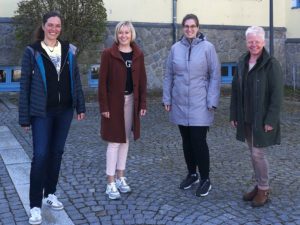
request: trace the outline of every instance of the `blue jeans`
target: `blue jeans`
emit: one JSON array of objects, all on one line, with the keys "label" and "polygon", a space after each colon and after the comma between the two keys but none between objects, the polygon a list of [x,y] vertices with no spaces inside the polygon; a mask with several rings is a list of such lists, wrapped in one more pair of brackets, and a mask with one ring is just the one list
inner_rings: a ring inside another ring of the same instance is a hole
[{"label": "blue jeans", "polygon": [[30,208],[37,207],[41,207],[43,197],[47,197],[49,193],[50,195],[55,193],[58,180],[62,157],[67,136],[73,116],[73,109],[70,108],[54,112],[48,112],[46,117],[32,117],[31,120],[32,129],[33,147],[33,155],[30,174],[30,189],[29,193],[30,203]]}]

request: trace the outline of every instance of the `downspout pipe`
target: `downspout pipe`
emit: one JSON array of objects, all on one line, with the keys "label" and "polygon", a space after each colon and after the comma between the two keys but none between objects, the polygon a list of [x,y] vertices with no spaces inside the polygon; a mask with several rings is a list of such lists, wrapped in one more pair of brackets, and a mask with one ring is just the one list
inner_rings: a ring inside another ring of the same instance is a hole
[{"label": "downspout pipe", "polygon": [[269,31],[269,52],[272,57],[274,53],[274,35],[273,18],[273,0],[270,0],[270,10],[269,14],[270,16],[269,20],[270,24]]},{"label": "downspout pipe", "polygon": [[173,0],[173,11],[172,15],[173,17],[172,21],[172,25],[173,31],[172,29],[173,44],[177,41],[177,0]]}]

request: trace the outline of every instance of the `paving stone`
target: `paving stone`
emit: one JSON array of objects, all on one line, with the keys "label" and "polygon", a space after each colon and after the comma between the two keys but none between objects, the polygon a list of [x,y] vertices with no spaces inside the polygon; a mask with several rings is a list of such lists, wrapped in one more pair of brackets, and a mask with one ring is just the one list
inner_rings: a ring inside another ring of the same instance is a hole
[{"label": "paving stone", "polygon": [[[158,224],[174,224],[178,225],[191,224],[195,225],[238,224],[250,225],[263,224],[300,224],[300,195],[298,190],[300,186],[299,144],[300,107],[299,103],[285,101],[282,116],[282,145],[265,149],[270,163],[271,202],[263,208],[255,209],[241,200],[242,193],[253,186],[253,171],[250,160],[247,146],[235,140],[235,131],[228,124],[229,102],[229,97],[222,97],[221,101],[215,116],[215,122],[208,134],[208,144],[210,149],[211,163],[211,177],[213,188],[209,195],[203,199],[195,196],[196,186],[188,190],[183,191],[178,188],[178,184],[186,175],[186,171],[178,128],[169,122],[167,113],[162,110],[160,97],[151,97],[148,101],[148,115],[142,119],[141,139],[135,142],[131,138],[126,175],[133,191],[129,194],[122,194],[122,198],[117,201],[109,200],[104,192],[106,187],[105,164],[106,144],[99,136],[99,115],[97,103],[87,104],[87,119],[81,122],[73,121],[67,141],[62,163],[58,188],[58,192],[65,206],[65,210],[75,224],[135,224],[139,225]],[[28,224],[27,215],[21,203],[1,158],[0,159],[0,224]],[[0,109],[0,124],[8,127],[24,149],[30,159],[32,156],[32,149],[31,136],[23,131],[17,123],[17,109]]]}]

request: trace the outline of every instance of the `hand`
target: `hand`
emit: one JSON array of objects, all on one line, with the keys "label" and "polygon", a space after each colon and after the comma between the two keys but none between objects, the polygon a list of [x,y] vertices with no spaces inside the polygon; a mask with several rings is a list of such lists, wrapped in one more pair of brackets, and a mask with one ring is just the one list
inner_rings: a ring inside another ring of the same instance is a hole
[{"label": "hand", "polygon": [[207,109],[211,112],[216,110],[216,108],[217,107],[213,106]]},{"label": "hand", "polygon": [[267,132],[274,130],[273,129],[273,127],[269,125],[266,124],[264,127],[264,131]]},{"label": "hand", "polygon": [[80,113],[78,114],[77,115],[77,120],[80,121],[84,119],[85,117],[85,113]]},{"label": "hand", "polygon": [[238,125],[237,121],[229,121],[231,122],[231,126],[234,128],[237,128],[237,123]]},{"label": "hand", "polygon": [[29,132],[31,128],[30,126],[24,126],[23,128],[25,132]]},{"label": "hand", "polygon": [[106,118],[110,118],[110,112],[102,112],[101,115]]},{"label": "hand", "polygon": [[140,112],[140,116],[145,116],[146,114],[146,109],[141,109]]},{"label": "hand", "polygon": [[171,105],[164,105],[165,110],[168,112],[172,111],[171,110]]}]

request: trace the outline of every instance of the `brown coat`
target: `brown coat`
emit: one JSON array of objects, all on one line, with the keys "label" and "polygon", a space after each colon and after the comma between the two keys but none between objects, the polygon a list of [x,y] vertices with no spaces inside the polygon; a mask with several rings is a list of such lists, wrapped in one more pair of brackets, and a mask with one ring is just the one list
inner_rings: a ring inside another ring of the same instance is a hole
[{"label": "brown coat", "polygon": [[[99,100],[100,112],[110,112],[110,119],[101,116],[101,135],[102,139],[111,142],[122,143],[126,142],[124,115],[124,93],[126,84],[127,70],[123,59],[118,49],[117,44],[113,44],[113,46],[104,50],[101,57],[101,61],[99,77],[98,94]],[[134,141],[140,137],[140,117],[139,113],[141,109],[146,109],[146,88],[147,82],[144,61],[144,56],[142,52],[134,42],[131,46],[133,51],[132,66],[133,93],[134,97],[134,108],[133,127]]]}]

